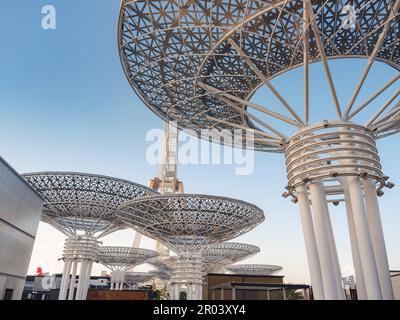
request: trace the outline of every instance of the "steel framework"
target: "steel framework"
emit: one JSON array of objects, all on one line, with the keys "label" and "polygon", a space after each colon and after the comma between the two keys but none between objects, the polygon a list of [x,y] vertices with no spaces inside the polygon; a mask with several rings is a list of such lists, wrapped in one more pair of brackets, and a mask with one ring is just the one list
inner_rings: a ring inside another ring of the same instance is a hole
[{"label": "steel framework", "polygon": [[122,290],[127,272],[129,270],[136,266],[147,262],[148,260],[153,259],[158,256],[157,252],[152,250],[137,248],[128,247],[110,246],[99,246],[97,256],[98,261],[112,271],[111,278],[111,290]]},{"label": "steel framework", "polygon": [[[172,123],[166,122],[164,125],[164,143],[162,161],[160,164],[158,177],[157,177],[149,181],[149,187],[155,190],[161,194],[184,193],[183,183],[178,180],[177,172],[178,170],[178,136],[179,132],[177,127]],[[157,241],[156,244],[156,250],[162,255],[168,257],[169,255],[169,250]],[[132,245],[135,247],[139,247],[141,239],[141,234],[136,231]]]},{"label": "steel framework", "polygon": [[160,275],[157,274],[159,273],[141,272],[129,272],[124,275],[124,281],[129,289],[136,289],[140,284],[148,282],[154,278]]},{"label": "steel framework", "polygon": [[[150,109],[166,121],[175,120],[181,128],[191,129],[199,133],[204,129],[252,131],[254,138],[244,142],[239,138],[240,146],[264,151],[285,153],[288,179],[286,196],[290,196],[299,204],[313,291],[316,299],[344,299],[339,263],[329,215],[328,202],[338,203],[345,200],[354,266],[357,280],[358,296],[362,299],[393,299],[393,295],[377,197],[382,194],[382,187],[394,187],[382,172],[374,140],[400,132],[400,91],[394,87],[400,78],[400,0],[357,0],[353,1],[291,0],[264,1],[260,0],[184,1],[161,0],[157,1],[123,0],[121,4],[118,39],[120,56],[125,74],[132,87]],[[329,59],[364,58],[366,65],[346,106],[342,105],[332,73]],[[302,68],[304,92],[301,109],[290,103],[273,83],[272,79],[296,68]],[[324,107],[312,105],[309,64],[316,62],[322,65],[331,99]],[[367,78],[376,60],[393,68],[395,75],[390,79],[375,79],[381,86],[364,101],[359,101]],[[255,92],[263,85],[271,92],[275,100],[261,105],[252,101]],[[379,105],[375,102],[390,91],[394,89],[387,101]]]},{"label": "steel framework", "polygon": [[130,201],[123,204],[118,212],[118,216],[126,223],[139,232],[161,242],[171,250],[177,253],[178,258],[174,266],[171,290],[171,298],[179,299],[181,286],[187,285],[188,291],[188,299],[200,299],[202,283],[202,262],[201,253],[205,250],[224,241],[232,239],[252,229],[264,220],[264,215],[262,210],[255,206],[242,201],[221,197],[201,195],[181,194],[177,195],[162,195]]},{"label": "steel framework", "polygon": [[203,251],[202,255],[203,265],[204,265],[203,269],[205,273],[213,272],[217,272],[222,270],[226,268],[232,264],[248,258],[260,252],[260,248],[256,246],[248,244],[232,242],[225,242]]},{"label": "steel framework", "polygon": [[282,270],[281,266],[262,264],[240,264],[238,265],[233,265],[226,268],[229,271],[235,274],[254,275],[271,275],[276,273]]},{"label": "steel framework", "polygon": [[[91,174],[71,172],[40,172],[23,174],[24,179],[44,198],[42,221],[50,224],[67,236],[65,243],[63,256],[64,266],[59,298],[61,300],[74,300],[75,282],[79,265],[79,277],[75,299],[82,300],[86,298],[91,271],[93,262],[97,261],[98,239],[117,230],[127,227],[119,221],[115,214],[120,204],[126,201],[156,194],[153,190],[126,180]],[[72,275],[70,280],[71,270]]]},{"label": "steel framework", "polygon": [[173,264],[171,260],[171,257],[167,257],[160,259],[161,258],[157,258],[151,259],[146,262],[158,270],[158,271],[169,274],[171,275],[173,270]]}]

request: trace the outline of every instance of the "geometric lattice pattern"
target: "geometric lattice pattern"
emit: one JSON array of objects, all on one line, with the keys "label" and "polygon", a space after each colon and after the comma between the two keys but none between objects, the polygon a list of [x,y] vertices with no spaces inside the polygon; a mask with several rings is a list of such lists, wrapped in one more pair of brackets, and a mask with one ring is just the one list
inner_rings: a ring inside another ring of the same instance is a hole
[{"label": "geometric lattice pattern", "polygon": [[237,262],[248,258],[261,251],[259,247],[253,245],[240,243],[230,242],[223,243],[203,251],[202,256],[203,265],[206,272],[213,272],[218,271],[232,264]]},{"label": "geometric lattice pattern", "polygon": [[283,268],[280,266],[261,264],[241,264],[239,265],[233,265],[226,268],[229,271],[235,274],[252,275],[270,275],[279,272]]},{"label": "geometric lattice pattern", "polygon": [[169,274],[171,274],[173,269],[173,263],[171,260],[171,258],[156,258],[146,261],[147,264],[149,264],[154,267],[161,272]]},{"label": "geometric lattice pattern", "polygon": [[134,288],[139,285],[141,284],[149,281],[156,277],[157,277],[158,273],[142,272],[130,272],[125,274],[124,279],[124,283],[126,283],[129,288]]},{"label": "geometric lattice pattern", "polygon": [[204,195],[177,194],[175,195],[161,195],[129,201],[123,204],[117,214],[126,223],[139,232],[159,241],[177,253],[186,252],[200,252],[212,246],[234,238],[252,229],[264,220],[264,215],[262,210],[255,206],[245,202],[228,198]]},{"label": "geometric lattice pattern", "polygon": [[144,263],[148,260],[157,257],[158,253],[155,251],[146,249],[129,247],[109,246],[101,246],[98,250],[98,258],[99,262],[108,268],[113,271],[125,271],[130,269],[136,266]]},{"label": "geometric lattice pattern", "polygon": [[[135,1],[123,0],[121,8],[119,23],[119,51],[126,77],[133,88],[150,109],[165,120],[176,120],[180,127],[198,131],[211,128],[231,130],[245,128],[255,128],[255,148],[273,152],[283,152],[284,135],[279,135],[269,123],[270,118],[299,127],[307,123],[307,117],[298,115],[279,97],[284,107],[257,108],[248,102],[259,87],[278,75],[307,63],[330,59],[359,57],[382,61],[398,70],[400,69],[400,19],[397,0],[359,0],[351,1],[311,0],[308,16],[303,1],[295,0],[277,1],[255,0],[209,0],[201,1],[187,0],[177,1],[173,0]],[[396,132],[400,127],[400,117],[396,117],[397,123],[381,127],[375,133],[378,138]],[[338,119],[349,120],[350,113],[338,109]],[[264,113],[265,119],[261,119],[249,111],[255,109]],[[343,27],[351,17],[356,17],[352,28]],[[353,9],[350,13],[349,4]]]},{"label": "geometric lattice pattern", "polygon": [[24,179],[44,198],[42,221],[49,223],[67,235],[72,236],[78,232],[82,232],[86,235],[90,236],[96,234],[97,236],[104,235],[120,228],[124,227],[118,220],[115,214],[117,209],[120,204],[126,201],[155,194],[156,192],[144,186],[125,180],[98,175],[82,173],[62,172],[43,172],[39,173],[31,173],[23,175]]}]

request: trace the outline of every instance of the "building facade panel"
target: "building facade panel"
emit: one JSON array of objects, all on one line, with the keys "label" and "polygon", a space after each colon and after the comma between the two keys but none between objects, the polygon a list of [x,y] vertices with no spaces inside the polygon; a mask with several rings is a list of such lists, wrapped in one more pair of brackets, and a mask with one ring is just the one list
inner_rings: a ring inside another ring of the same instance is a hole
[{"label": "building facade panel", "polygon": [[35,237],[39,222],[38,213],[41,213],[43,201],[29,186],[17,172],[15,172],[0,156],[0,218],[4,221],[29,234]]},{"label": "building facade panel", "polygon": [[0,157],[0,300],[5,299],[20,299],[23,291],[26,276],[32,251],[41,214],[43,201],[39,195],[33,190],[28,185],[19,174]]}]

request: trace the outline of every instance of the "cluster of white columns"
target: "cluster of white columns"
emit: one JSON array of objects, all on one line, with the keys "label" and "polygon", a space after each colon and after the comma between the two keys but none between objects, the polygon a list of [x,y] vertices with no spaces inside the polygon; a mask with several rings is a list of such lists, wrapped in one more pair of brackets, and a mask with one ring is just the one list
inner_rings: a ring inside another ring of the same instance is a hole
[{"label": "cluster of white columns", "polygon": [[[359,128],[344,129],[341,124],[338,132],[331,135],[326,133],[321,134],[322,139],[309,132],[292,143],[287,158],[289,177],[297,183],[295,190],[300,211],[311,280],[315,299],[345,299],[337,251],[332,228],[328,205],[327,191],[334,180],[339,183],[339,189],[344,196],[358,296],[359,299],[393,299],[393,294],[385,245],[375,182],[379,179],[379,165],[374,143],[369,134]],[[340,138],[336,141],[331,141],[336,137]]]},{"label": "cluster of white columns", "polygon": [[193,253],[183,253],[178,256],[173,273],[171,280],[170,287],[170,296],[172,300],[179,300],[181,292],[186,292],[187,300],[202,300],[202,261],[201,254]]},{"label": "cluster of white columns", "polygon": [[305,185],[300,186],[295,190],[297,191],[303,229],[309,265],[311,280],[313,287],[314,297],[317,299],[329,299],[338,300],[345,299],[345,294],[343,289],[339,264],[327,203],[324,187],[321,182],[313,182],[308,185],[309,193]]},{"label": "cluster of white columns", "polygon": [[171,300],[179,300],[181,292],[185,292],[186,294],[186,299],[189,300],[202,300],[202,285],[191,283],[172,283],[169,288]]},{"label": "cluster of white columns", "polygon": [[59,300],[85,300],[87,295],[92,267],[97,255],[97,251],[98,241],[94,239],[86,237],[81,237],[77,236],[66,239],[63,256],[64,264],[63,273],[60,287]]},{"label": "cluster of white columns", "polygon": [[111,279],[110,290],[119,290],[119,291],[123,290],[124,285],[125,273],[124,271],[113,271],[111,275]]}]

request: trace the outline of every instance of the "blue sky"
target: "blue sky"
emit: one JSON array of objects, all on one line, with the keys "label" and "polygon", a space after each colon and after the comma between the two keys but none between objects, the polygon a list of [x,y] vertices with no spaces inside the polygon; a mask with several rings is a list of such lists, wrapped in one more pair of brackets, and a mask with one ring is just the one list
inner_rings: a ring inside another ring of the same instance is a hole
[{"label": "blue sky", "polygon": [[[0,28],[2,43],[0,53],[0,154],[19,172],[58,170],[88,172],[120,177],[144,184],[157,174],[157,166],[148,164],[144,155],[149,144],[145,138],[149,129],[164,127],[161,120],[145,107],[132,90],[124,76],[117,51],[116,36],[119,0],[32,0],[20,2],[4,1],[0,4]],[[179,167],[179,177],[184,183],[186,192],[220,195],[238,198],[255,204],[266,211],[265,223],[237,240],[259,245],[263,252],[251,258],[250,262],[283,265],[287,282],[308,282],[307,264],[298,210],[290,201],[281,197],[286,181],[283,155],[256,153],[254,174],[247,176],[235,176],[233,165],[188,165]],[[63,236],[48,225],[40,224],[29,272],[41,265],[45,271],[60,272],[62,267],[58,259],[62,254]],[[399,187],[387,192],[380,202],[391,269],[400,269],[400,257],[397,251],[400,245],[398,203]],[[332,61],[335,82],[340,89],[339,97],[343,105],[348,100],[365,64],[363,60],[351,60],[344,63]],[[320,64],[311,67],[313,95],[311,102],[313,107],[312,120],[320,120],[321,114],[327,118],[335,115]],[[344,206],[331,209],[331,214],[343,273],[348,272],[351,260]],[[399,185],[400,175],[398,167],[398,147],[400,136],[388,138],[378,143],[384,171]],[[274,84],[299,111],[302,107],[301,69],[274,80]],[[395,72],[382,64],[375,64],[360,101],[385,81]],[[53,4],[57,10],[57,30],[46,31],[41,28],[42,5]],[[104,239],[104,244],[129,246],[133,232],[128,230],[119,232]],[[253,99],[258,103],[270,106],[279,105],[270,93],[262,88]],[[376,107],[394,91],[390,90],[377,102]],[[142,245],[151,248],[153,243],[146,239]],[[105,268],[95,265],[94,274]],[[359,118],[368,118],[367,113]]]}]

